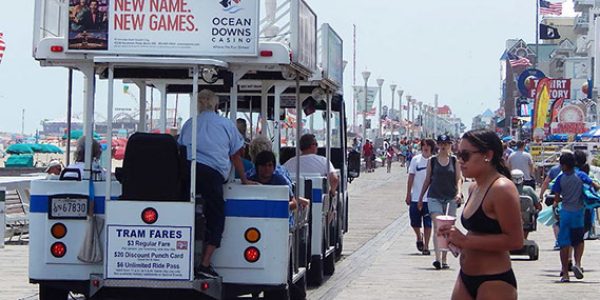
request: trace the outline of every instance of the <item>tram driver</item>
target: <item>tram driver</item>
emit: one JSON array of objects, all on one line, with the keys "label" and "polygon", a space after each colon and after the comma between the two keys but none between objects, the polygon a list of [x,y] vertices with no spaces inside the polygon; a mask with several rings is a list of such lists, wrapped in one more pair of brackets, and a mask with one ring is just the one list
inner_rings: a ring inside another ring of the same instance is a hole
[{"label": "tram driver", "polygon": [[[296,172],[297,160],[300,159],[300,173],[315,173],[321,176],[327,176],[329,183],[329,195],[334,196],[337,190],[339,182],[339,177],[335,171],[335,169],[331,162],[325,157],[317,154],[318,150],[318,143],[314,134],[304,134],[300,139],[300,147],[301,155],[298,157],[294,157],[289,160],[283,165],[289,172],[293,174]],[[329,171],[327,170],[329,165]]]},{"label": "tram driver", "polygon": [[197,134],[196,169],[196,190],[204,199],[204,214],[206,218],[206,230],[204,250],[200,264],[195,267],[195,275],[213,277],[218,277],[218,274],[211,265],[211,258],[215,250],[220,246],[225,223],[223,186],[229,177],[232,165],[240,176],[241,184],[256,184],[255,182],[249,181],[245,175],[244,168],[241,157],[241,151],[244,145],[244,140],[233,122],[226,118],[218,115],[216,111],[219,101],[218,96],[212,91],[205,89],[198,93],[198,100],[197,131],[192,133],[192,119],[187,120],[183,126],[178,140],[179,144],[186,146],[188,155],[187,159],[191,160],[191,148],[192,134]]}]

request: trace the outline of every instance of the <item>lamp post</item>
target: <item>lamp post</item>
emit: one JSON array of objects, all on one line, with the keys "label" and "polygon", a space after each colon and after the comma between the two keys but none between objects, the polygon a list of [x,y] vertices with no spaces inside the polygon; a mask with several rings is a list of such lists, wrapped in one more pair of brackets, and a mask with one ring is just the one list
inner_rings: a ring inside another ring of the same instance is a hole
[{"label": "lamp post", "polygon": [[368,85],[367,87],[368,80],[371,74],[372,73],[366,70],[362,72],[362,76],[364,80],[364,91],[365,95],[364,97],[363,118],[363,139],[362,144],[364,145],[366,141],[367,136],[366,138],[367,133],[366,126],[367,111]]},{"label": "lamp post", "polygon": [[398,90],[399,102],[399,116],[400,126],[402,129],[403,119],[403,114],[402,97],[404,93],[404,90]]},{"label": "lamp post", "polygon": [[389,117],[390,115],[391,123],[391,127],[390,138],[391,136],[393,141],[394,124],[393,126],[394,119],[394,115],[393,114],[395,101],[394,96],[395,98],[395,90],[397,87],[397,85],[395,84],[391,84],[390,87],[392,93],[392,97],[391,108],[388,112]]},{"label": "lamp post", "polygon": [[419,121],[420,135],[422,138],[423,134],[423,111],[422,109],[423,103],[424,102],[420,101],[416,104],[419,106]]},{"label": "lamp post", "polygon": [[436,137],[438,133],[437,129],[438,117],[437,115],[438,111],[438,94],[435,94],[433,112],[433,136]]},{"label": "lamp post", "polygon": [[406,134],[409,139],[411,138],[411,133],[412,127],[410,110],[411,108],[411,96],[409,95],[406,96],[407,100],[407,117],[406,130]]},{"label": "lamp post", "polygon": [[378,135],[376,136],[381,137],[382,135],[382,128],[383,130],[382,121],[382,117],[383,113],[382,106],[382,88],[384,81],[384,79],[380,78],[379,77],[376,81],[378,85],[379,89],[379,96],[378,115]]}]

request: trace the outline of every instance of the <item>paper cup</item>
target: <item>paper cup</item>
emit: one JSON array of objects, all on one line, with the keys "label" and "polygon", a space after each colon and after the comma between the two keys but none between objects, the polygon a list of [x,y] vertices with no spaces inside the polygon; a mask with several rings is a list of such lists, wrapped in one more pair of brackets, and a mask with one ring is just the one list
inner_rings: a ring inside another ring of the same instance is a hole
[{"label": "paper cup", "polygon": [[[442,226],[447,224],[450,225],[454,225],[457,217],[445,215],[440,215],[435,218],[436,228],[438,229]],[[448,241],[446,236],[438,235],[436,231],[435,239],[436,238],[438,250],[447,251],[449,250],[448,245]]]}]

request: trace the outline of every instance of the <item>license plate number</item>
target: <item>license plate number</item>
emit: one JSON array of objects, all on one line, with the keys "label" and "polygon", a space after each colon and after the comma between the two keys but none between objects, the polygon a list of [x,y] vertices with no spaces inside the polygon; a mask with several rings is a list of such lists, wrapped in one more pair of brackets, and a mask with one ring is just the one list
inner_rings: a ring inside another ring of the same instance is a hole
[{"label": "license plate number", "polygon": [[87,214],[88,208],[88,198],[53,198],[51,202],[51,206],[50,217],[55,218],[85,218]]}]

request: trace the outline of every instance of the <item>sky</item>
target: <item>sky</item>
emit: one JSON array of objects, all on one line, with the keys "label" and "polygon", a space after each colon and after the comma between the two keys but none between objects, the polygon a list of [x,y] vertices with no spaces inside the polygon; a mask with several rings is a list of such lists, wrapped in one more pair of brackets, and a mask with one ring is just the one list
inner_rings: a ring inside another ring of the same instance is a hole
[{"label": "sky", "polygon": [[[375,86],[375,78],[384,78],[383,103],[390,106],[391,100],[390,83],[395,83],[407,94],[420,101],[433,104],[434,95],[439,94],[439,105],[450,105],[455,114],[463,119],[465,125],[470,126],[473,117],[488,108],[497,109],[500,95],[500,67],[499,60],[507,39],[522,38],[527,42],[535,42],[535,0],[502,0],[498,1],[464,0],[445,1],[384,0],[307,0],[318,16],[318,23],[329,23],[344,40],[344,59],[349,62],[344,74],[347,106],[351,107],[353,72],[353,24],[357,25],[356,85],[365,85],[360,72],[367,70],[372,72],[369,84]],[[42,67],[32,58],[33,0],[19,1],[4,1],[0,14],[0,30],[4,35],[7,49],[0,65],[0,132],[21,132],[23,123],[25,133],[30,134],[41,128],[41,120],[65,118],[67,109],[67,70],[59,67]],[[73,109],[75,115],[83,112],[83,77],[76,71],[74,80]],[[122,92],[122,83],[115,83],[115,107],[131,107],[135,105],[135,98]],[[100,81],[97,87],[97,108],[101,116],[106,115],[106,81]],[[572,1],[565,2],[566,13],[572,15]],[[187,117],[188,112],[184,108],[183,117]],[[136,94],[136,89],[132,87],[131,91]],[[170,98],[171,107],[174,101]]]}]

